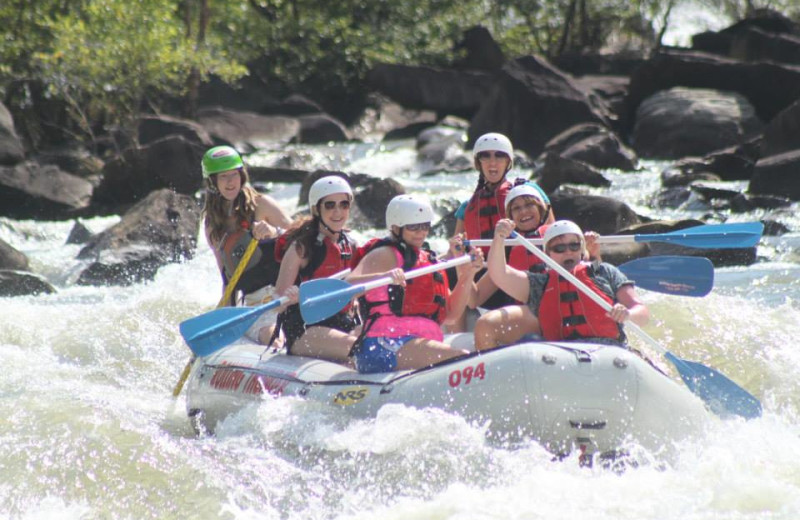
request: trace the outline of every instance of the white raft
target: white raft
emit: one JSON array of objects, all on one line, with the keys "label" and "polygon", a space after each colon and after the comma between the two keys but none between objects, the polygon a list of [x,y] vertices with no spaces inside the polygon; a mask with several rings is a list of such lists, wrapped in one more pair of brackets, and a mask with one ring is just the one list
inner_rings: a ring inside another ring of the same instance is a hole
[{"label": "white raft", "polygon": [[[299,396],[340,408],[356,417],[373,417],[381,406],[388,403],[398,403],[419,408],[434,407],[458,414],[470,421],[489,424],[489,433],[508,440],[533,438],[554,454],[565,454],[577,449],[587,453],[612,453],[632,441],[653,452],[695,431],[709,416],[704,403],[683,385],[664,375],[636,354],[623,348],[589,343],[527,342],[450,361],[423,370],[364,375],[334,363],[280,353],[243,339],[195,363],[187,388],[187,411],[196,426],[212,432],[219,422],[251,403],[264,400],[264,396]],[[448,337],[449,342],[456,344],[465,341],[467,334]]]}]

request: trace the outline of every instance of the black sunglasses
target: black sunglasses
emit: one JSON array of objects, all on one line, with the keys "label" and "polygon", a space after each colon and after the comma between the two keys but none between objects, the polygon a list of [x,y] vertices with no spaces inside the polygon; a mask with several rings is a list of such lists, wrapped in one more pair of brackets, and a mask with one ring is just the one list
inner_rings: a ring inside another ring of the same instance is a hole
[{"label": "black sunglasses", "polygon": [[[335,201],[324,201],[322,204],[325,210],[331,211],[336,208],[337,202]],[[351,204],[349,200],[338,201],[339,208],[343,210],[348,210]]]},{"label": "black sunglasses", "polygon": [[421,230],[428,231],[431,229],[431,222],[426,222],[424,223],[408,224],[403,227],[412,232]]},{"label": "black sunglasses", "polygon": [[477,154],[477,158],[480,160],[488,160],[491,158],[497,158],[498,160],[503,159],[508,159],[509,155],[503,152],[496,152],[482,151]]},{"label": "black sunglasses", "polygon": [[566,252],[568,248],[571,252],[576,252],[580,250],[582,245],[580,242],[572,242],[574,243],[562,244],[558,244],[554,246],[548,248],[548,250],[560,254]]}]

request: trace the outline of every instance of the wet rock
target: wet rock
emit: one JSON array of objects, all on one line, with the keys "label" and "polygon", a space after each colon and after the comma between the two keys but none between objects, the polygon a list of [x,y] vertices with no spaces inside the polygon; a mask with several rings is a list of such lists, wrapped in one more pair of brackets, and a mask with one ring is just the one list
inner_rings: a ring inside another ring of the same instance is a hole
[{"label": "wet rock", "polygon": [[4,269],[0,269],[0,297],[10,297],[56,293],[57,289],[43,277],[39,275],[28,272],[19,271]]},{"label": "wet rock", "polygon": [[32,161],[27,161],[12,167],[0,167],[0,215],[15,219],[61,220],[71,218],[88,207],[93,191],[91,183],[86,180],[63,171],[53,165],[41,165]]},{"label": "wet rock", "polygon": [[165,188],[151,193],[125,213],[119,223],[92,237],[87,244],[78,254],[78,258],[88,262],[87,268],[82,271],[77,281],[78,285],[126,285],[152,279],[159,268],[165,264],[192,258],[196,249],[196,242],[200,224],[200,208],[192,197],[175,193]]}]

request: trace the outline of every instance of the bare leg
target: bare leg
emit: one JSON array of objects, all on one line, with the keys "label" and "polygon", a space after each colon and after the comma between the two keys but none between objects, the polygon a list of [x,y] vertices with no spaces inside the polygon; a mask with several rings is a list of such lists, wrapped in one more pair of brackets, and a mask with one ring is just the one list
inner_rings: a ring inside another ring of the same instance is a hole
[{"label": "bare leg", "polygon": [[517,341],[525,335],[531,333],[539,333],[540,329],[538,320],[526,305],[513,305],[490,311],[480,317],[475,326],[475,350],[485,350],[512,343]]},{"label": "bare leg", "polygon": [[291,346],[291,354],[310,357],[332,361],[344,364],[351,367],[352,363],[348,356],[356,337],[350,334],[331,328],[321,326],[309,327],[303,335]]},{"label": "bare leg", "polygon": [[409,341],[398,351],[397,356],[398,361],[397,370],[404,370],[421,368],[448,359],[468,354],[468,351],[460,349],[454,349],[443,343],[438,341],[422,338],[416,338]]},{"label": "bare leg", "polygon": [[[262,327],[259,331],[258,340],[260,344],[268,345],[271,339],[275,329],[275,324],[266,327]],[[283,336],[279,335],[272,346],[276,348],[282,347],[283,343]]]}]

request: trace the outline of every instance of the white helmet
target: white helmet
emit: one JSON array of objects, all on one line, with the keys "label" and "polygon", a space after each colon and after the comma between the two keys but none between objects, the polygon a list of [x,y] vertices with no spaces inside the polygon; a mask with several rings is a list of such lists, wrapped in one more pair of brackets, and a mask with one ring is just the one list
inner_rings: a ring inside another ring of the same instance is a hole
[{"label": "white helmet", "polygon": [[511,218],[509,210],[512,201],[516,198],[523,196],[529,196],[536,199],[546,211],[548,205],[545,201],[540,191],[531,184],[525,183],[514,187],[507,193],[505,204],[505,213],[507,218]]},{"label": "white helmet", "polygon": [[568,220],[559,220],[548,226],[545,232],[543,240],[545,245],[545,250],[547,250],[547,244],[556,237],[568,234],[575,234],[579,236],[582,245],[582,249],[585,249],[585,241],[583,232],[579,226],[573,222]]},{"label": "white helmet", "polygon": [[477,161],[477,157],[480,152],[487,151],[500,151],[506,153],[510,159],[508,170],[510,170],[513,166],[514,153],[512,143],[505,135],[498,133],[488,133],[479,137],[476,141],[473,148],[473,157],[474,161]]},{"label": "white helmet", "polygon": [[352,201],[353,197],[353,192],[348,182],[343,178],[339,176],[326,176],[320,178],[313,183],[309,190],[309,208],[313,216],[317,203],[323,198],[330,195],[338,193],[346,193]]},{"label": "white helmet", "polygon": [[403,227],[409,224],[417,224],[421,223],[432,222],[435,215],[431,205],[426,199],[413,195],[397,195],[389,203],[386,210],[386,221],[387,227],[390,231],[393,226]]}]

